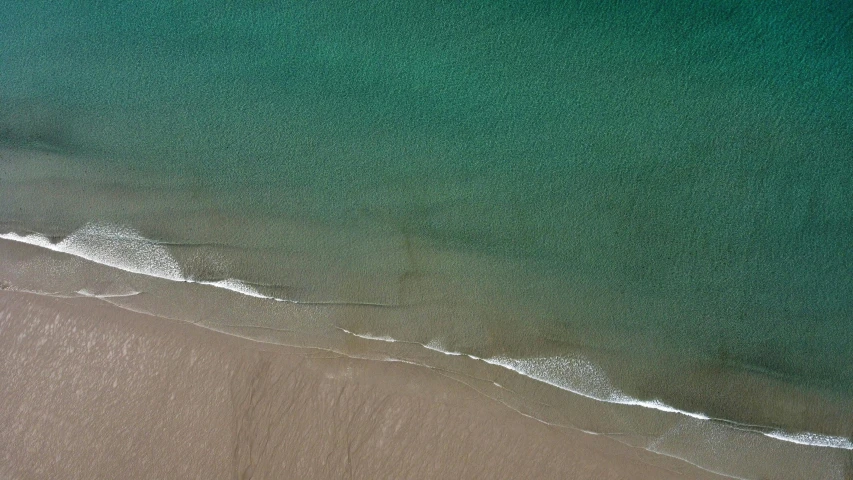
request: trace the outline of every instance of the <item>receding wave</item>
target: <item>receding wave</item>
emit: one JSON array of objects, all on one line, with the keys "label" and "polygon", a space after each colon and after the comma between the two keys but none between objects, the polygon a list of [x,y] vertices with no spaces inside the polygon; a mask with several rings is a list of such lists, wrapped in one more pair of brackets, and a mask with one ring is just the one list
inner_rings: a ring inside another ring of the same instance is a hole
[{"label": "receding wave", "polygon": [[640,406],[670,413],[676,413],[703,420],[711,420],[707,415],[677,409],[658,400],[641,400],[629,396],[612,386],[607,376],[596,365],[582,357],[563,357],[553,356],[521,359],[498,357],[483,359],[483,361],[509,369],[526,376],[567,391],[593,399],[609,403]]},{"label": "receding wave", "polygon": [[853,443],[850,439],[839,437],[818,434],[806,432],[798,433],[791,433],[780,431],[774,431],[770,432],[762,432],[765,436],[793,443],[812,446],[835,448],[849,450],[853,450]]},{"label": "receding wave", "polygon": [[[338,305],[355,305],[377,307],[394,307],[386,304],[350,302],[302,302],[262,294],[247,282],[232,278],[216,280],[201,280],[188,277],[163,243],[146,238],[131,228],[109,224],[88,224],[57,242],[39,233],[20,234],[13,232],[0,234],[1,239],[23,243],[78,257],[100,264],[128,272],[172,281],[199,284],[223,289],[251,297],[281,302]],[[514,371],[519,374],[569,392],[595,400],[615,404],[636,406],[682,415],[701,420],[720,420],[731,423],[723,419],[714,419],[704,414],[677,409],[659,400],[642,400],[627,395],[612,385],[609,379],[601,369],[582,356],[555,356],[518,359],[502,356],[483,358],[460,352],[448,351],[435,341],[424,344],[405,341],[448,355],[463,356]],[[787,432],[756,427],[749,429],[780,441],[811,446],[853,450],[851,439],[807,432]],[[387,336],[353,332],[339,327],[344,332],[364,339],[387,342],[401,341]],[[130,292],[111,295],[97,295],[81,289],[79,295],[106,297],[135,295],[140,292]]]},{"label": "receding wave", "polygon": [[[703,420],[711,420],[707,415],[677,409],[658,400],[647,401],[630,397],[612,386],[607,376],[591,362],[582,357],[570,357],[558,356],[518,359],[502,356],[483,358],[460,352],[447,351],[437,342],[433,341],[420,346],[451,356],[463,356],[514,371],[524,376],[591,399],[610,403],[646,407],[670,413],[676,413]],[[341,330],[364,339],[395,342],[393,338],[368,334],[359,334],[346,330]]]},{"label": "receding wave", "polygon": [[[557,356],[518,359],[502,356],[483,358],[464,353],[445,350],[439,342],[433,341],[420,346],[440,353],[453,356],[463,356],[511,370],[524,376],[590,399],[615,404],[644,407],[669,413],[681,414],[699,420],[718,420],[734,426],[739,424],[723,419],[717,419],[701,413],[678,409],[656,399],[644,400],[628,396],[612,385],[606,374],[592,362],[580,356],[573,357]],[[805,432],[790,433],[778,430],[771,431],[755,426],[743,426],[747,429],[771,438],[791,443],[819,447],[853,450],[853,442],[848,438]],[[361,338],[386,342],[397,342],[392,337],[369,334],[361,334],[342,329],[347,333]]]},{"label": "receding wave", "polygon": [[[702,420],[720,420],[734,425],[734,423],[723,419],[715,419],[704,414],[677,409],[659,400],[643,400],[628,396],[611,385],[606,375],[597,367],[586,359],[566,357],[544,357],[519,360],[505,357],[481,359],[492,364],[499,365],[548,384],[590,398],[609,403],[639,406],[670,413],[675,413]],[[803,445],[853,450],[853,442],[846,438],[806,432],[791,433],[777,430],[770,431],[748,428],[770,438]]]},{"label": "receding wave", "polygon": [[0,238],[46,248],[53,251],[73,255],[94,262],[129,272],[161,278],[174,281],[184,281],[180,267],[166,248],[142,236],[133,229],[116,225],[96,224],[88,224],[54,244],[48,237],[38,233],[22,235],[12,232],[0,234]]},{"label": "receding wave", "polygon": [[[39,233],[29,233],[24,235],[14,232],[0,233],[0,239],[19,242],[78,257],[96,263],[128,272],[172,281],[199,284],[224,289],[251,297],[287,303],[302,304],[377,307],[397,307],[393,304],[374,302],[340,301],[303,301],[264,294],[252,285],[267,287],[280,287],[273,285],[253,284],[247,281],[233,278],[228,278],[212,280],[195,278],[185,275],[182,268],[166,247],[169,243],[156,241],[146,238],[132,228],[109,224],[96,224],[90,223],[57,242],[52,241],[50,237]],[[178,244],[184,246],[190,246],[194,244]]]},{"label": "receding wave", "polygon": [[13,232],[0,234],[0,238],[28,244],[79,257],[100,264],[128,272],[172,281],[201,284],[220,288],[256,298],[268,299],[283,302],[293,302],[291,300],[264,295],[243,281],[231,278],[216,280],[198,280],[185,276],[181,267],[163,244],[146,238],[133,229],[123,226],[107,224],[88,224],[54,244],[47,236],[37,233],[23,235]]}]

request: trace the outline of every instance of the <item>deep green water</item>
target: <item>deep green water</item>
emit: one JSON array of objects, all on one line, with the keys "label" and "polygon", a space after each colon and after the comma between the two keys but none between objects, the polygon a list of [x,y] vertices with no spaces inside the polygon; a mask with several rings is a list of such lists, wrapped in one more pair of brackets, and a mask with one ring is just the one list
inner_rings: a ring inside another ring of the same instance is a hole
[{"label": "deep green water", "polygon": [[[592,331],[640,340],[606,347],[626,359],[640,354],[638,347],[721,363],[845,397],[853,394],[853,6],[849,1],[699,2],[278,2],[257,0],[193,2],[1,1],[0,9],[0,141],[7,147],[55,152],[82,160],[74,173],[123,182],[127,172],[165,178],[214,201],[221,214],[250,218],[241,229],[263,231],[264,219],[297,218],[335,228],[379,224],[446,249],[512,260],[567,284],[580,283],[601,302],[620,306],[608,315],[565,315],[571,296],[518,290],[518,294],[543,305],[553,329],[595,348],[605,348]],[[75,199],[64,199],[74,229],[89,221],[122,221],[75,207]],[[28,225],[19,204],[0,205],[0,221]],[[189,230],[174,240],[205,241]],[[517,318],[519,332],[530,318]]]}]

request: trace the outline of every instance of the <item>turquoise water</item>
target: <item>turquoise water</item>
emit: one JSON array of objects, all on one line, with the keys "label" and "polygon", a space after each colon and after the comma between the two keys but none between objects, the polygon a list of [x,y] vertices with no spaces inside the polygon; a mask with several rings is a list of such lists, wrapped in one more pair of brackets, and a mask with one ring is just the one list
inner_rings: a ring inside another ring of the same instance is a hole
[{"label": "turquoise water", "polygon": [[[0,219],[8,231],[67,235],[89,223],[115,223],[136,229],[142,236],[180,245],[217,243],[220,262],[211,275],[266,286],[271,296],[335,302],[395,303],[411,294],[385,286],[386,277],[461,279],[457,262],[433,260],[415,269],[411,249],[452,252],[525,273],[511,276],[484,267],[458,283],[471,286],[478,308],[461,308],[442,320],[412,314],[388,323],[363,321],[371,335],[390,335],[424,343],[437,338],[447,349],[479,355],[553,355],[577,347],[618,359],[643,359],[656,369],[679,375],[684,364],[763,377],[846,401],[853,395],[853,8],[848,2],[567,2],[330,2],[222,1],[162,3],[2,1],[0,9],[0,141],[11,151],[45,152],[73,160],[30,169],[5,161]],[[610,372],[622,389],[640,398],[662,398],[677,407],[731,419],[732,412],[714,402],[678,394],[679,382],[646,383]],[[772,426],[784,425],[849,438],[851,421],[810,427],[807,420],[740,414],[736,421]],[[341,233],[341,238],[305,239],[278,223],[285,220]],[[410,267],[387,263],[381,246],[403,237]],[[493,319],[484,303],[523,305],[526,313]],[[53,190],[24,189],[23,177],[51,182]],[[104,184],[138,193],[103,200]],[[203,225],[175,222],[174,211]],[[292,260],[300,261],[301,274],[292,272]],[[170,205],[164,192],[182,200]]]}]

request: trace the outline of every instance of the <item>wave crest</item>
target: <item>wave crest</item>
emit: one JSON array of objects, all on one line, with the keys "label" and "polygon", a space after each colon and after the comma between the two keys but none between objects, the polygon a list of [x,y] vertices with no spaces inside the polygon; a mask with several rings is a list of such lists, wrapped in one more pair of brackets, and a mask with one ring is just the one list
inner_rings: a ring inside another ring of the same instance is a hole
[{"label": "wave crest", "polygon": [[39,233],[31,233],[23,235],[14,232],[0,233],[0,238],[40,247],[53,251],[78,257],[96,263],[132,273],[144,275],[172,281],[209,285],[252,297],[282,301],[289,300],[270,297],[262,294],[242,281],[231,278],[213,281],[200,281],[187,277],[166,246],[145,237],[132,228],[118,225],[101,223],[89,223],[69,235],[57,243],[53,243],[47,236]]},{"label": "wave crest", "polygon": [[0,234],[0,238],[20,242],[79,257],[97,263],[129,272],[176,281],[184,280],[182,269],[166,248],[146,238],[131,228],[109,224],[94,224],[90,223],[69,235],[57,243],[53,243],[44,235],[37,233],[22,235],[12,232]]}]

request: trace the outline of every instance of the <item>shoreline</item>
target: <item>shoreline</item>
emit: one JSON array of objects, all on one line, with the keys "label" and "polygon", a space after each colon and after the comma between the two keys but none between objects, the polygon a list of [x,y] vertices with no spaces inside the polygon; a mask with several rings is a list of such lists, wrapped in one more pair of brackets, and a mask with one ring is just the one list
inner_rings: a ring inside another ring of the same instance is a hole
[{"label": "shoreline", "polygon": [[[781,436],[774,430],[680,411],[660,402],[651,406],[629,401],[610,402],[565,387],[491,358],[463,354],[457,355],[417,341],[395,340],[360,334],[363,326],[394,321],[394,309],[348,305],[276,302],[232,288],[198,282],[187,282],[134,272],[73,254],[6,238],[1,240],[8,262],[0,271],[12,290],[34,285],[34,292],[66,292],[64,301],[104,302],[132,315],[150,315],[171,322],[201,326],[216,333],[276,348],[311,348],[368,362],[395,363],[437,372],[529,419],[557,428],[568,428],[578,432],[608,432],[624,444],[739,478],[809,478],[808,474],[820,471],[825,478],[842,478],[849,467],[844,446],[829,448],[815,445],[815,441],[826,443],[826,438],[806,438],[812,444],[803,446],[794,435]],[[755,408],[775,401],[778,414],[808,405],[813,418],[829,421],[840,407],[817,396],[803,396],[752,375],[719,378],[724,372],[701,372],[689,383],[701,385],[707,393],[724,378],[733,383],[726,394],[717,399],[728,410],[742,404]],[[595,378],[600,372],[607,383],[607,374],[620,366],[617,362],[600,371],[597,364],[587,363],[563,372],[568,380],[585,382],[584,373]],[[742,395],[759,387],[763,403],[753,402]],[[435,317],[440,311],[425,310],[417,315]],[[45,269],[63,274],[45,277]]]},{"label": "shoreline", "polygon": [[[399,327],[393,324],[403,319],[392,316],[378,322],[360,319],[364,314],[348,310],[350,306],[383,309],[411,308],[411,305],[390,302],[317,300],[282,297],[258,290],[251,282],[231,277],[212,280],[198,279],[184,272],[184,262],[179,262],[165,244],[147,239],[133,229],[109,225],[88,224],[58,242],[34,231],[24,235],[13,232],[0,232],[0,241],[19,245],[24,249],[35,248],[51,255],[67,256],[86,264],[117,271],[119,278],[127,274],[146,277],[155,282],[184,284],[189,287],[210,288],[211,293],[200,293],[205,299],[212,298],[216,290],[226,295],[237,295],[238,300],[256,300],[303,307],[339,308],[343,311],[328,326],[349,336],[372,342],[406,344],[436,352],[444,356],[465,357],[499,367],[567,392],[601,402],[641,407],[703,420],[721,421],[735,426],[754,429],[771,438],[802,444],[802,438],[811,437],[817,442],[810,445],[853,450],[853,443],[849,438],[791,425],[774,428],[773,416],[766,416],[763,422],[745,422],[741,419],[708,413],[696,405],[698,399],[677,391],[659,379],[666,374],[647,378],[657,382],[658,395],[665,391],[667,397],[676,398],[687,407],[677,407],[656,398],[654,389],[643,391],[645,395],[633,396],[622,391],[607,375],[624,367],[624,359],[618,359],[604,372],[580,350],[566,359],[590,364],[579,369],[605,379],[605,385],[574,385],[571,380],[560,378],[561,367],[555,364],[541,373],[535,365],[526,365],[522,357],[508,357],[500,353],[489,355],[444,347],[435,337],[426,341],[398,337]],[[723,374],[739,387],[730,388],[729,398],[740,390],[756,388],[769,393],[763,397],[784,396],[783,390],[795,387],[783,380],[730,367],[723,373],[721,366],[700,364],[686,372],[695,379],[690,383],[703,386],[720,384],[712,378]],[[827,392],[799,390],[790,394],[796,397],[808,397],[807,404],[820,405],[820,411],[832,412],[843,408],[844,400],[825,396]],[[224,331],[231,327],[275,330],[288,325],[272,322],[266,327],[237,321],[230,325],[213,325],[213,330]],[[553,363],[559,357],[536,354],[529,359],[540,362]],[[779,404],[777,416],[791,417],[790,407]],[[186,321],[185,311],[178,300],[177,314],[171,316]],[[820,423],[828,425],[844,420],[831,415]],[[722,413],[728,409],[720,403],[726,399],[715,399],[715,408]],[[749,405],[753,417],[762,418],[758,406]],[[84,296],[100,296],[85,288],[75,292]],[[276,339],[242,335],[251,339],[279,343]],[[406,320],[406,327],[414,326],[412,320]],[[417,315],[437,316],[428,311]],[[701,398],[709,398],[713,392],[709,391]],[[163,316],[155,310],[148,313]],[[379,333],[369,330],[380,327]],[[673,371],[677,375],[685,372]],[[132,296],[124,294],[115,297]]]},{"label": "shoreline", "polygon": [[137,477],[182,475],[186,478],[268,477],[285,472],[296,477],[378,478],[383,477],[433,478],[437,476],[511,478],[522,473],[542,478],[722,478],[687,463],[630,446],[610,438],[547,425],[523,415],[435,371],[399,362],[380,362],[337,356],[323,351],[257,343],[186,324],[124,311],[91,299],[56,299],[5,291],[0,293],[5,378],[2,445],[6,474],[79,478],[131,472]]},{"label": "shoreline", "polygon": [[853,61],[847,18],[835,7],[786,2],[705,5],[468,3],[435,6],[417,2],[286,4],[231,1],[220,4],[109,5],[24,2],[8,8],[0,101],[0,203],[0,478],[205,478],[622,478],[853,479],[853,306],[849,226],[853,224],[850,158]]}]

